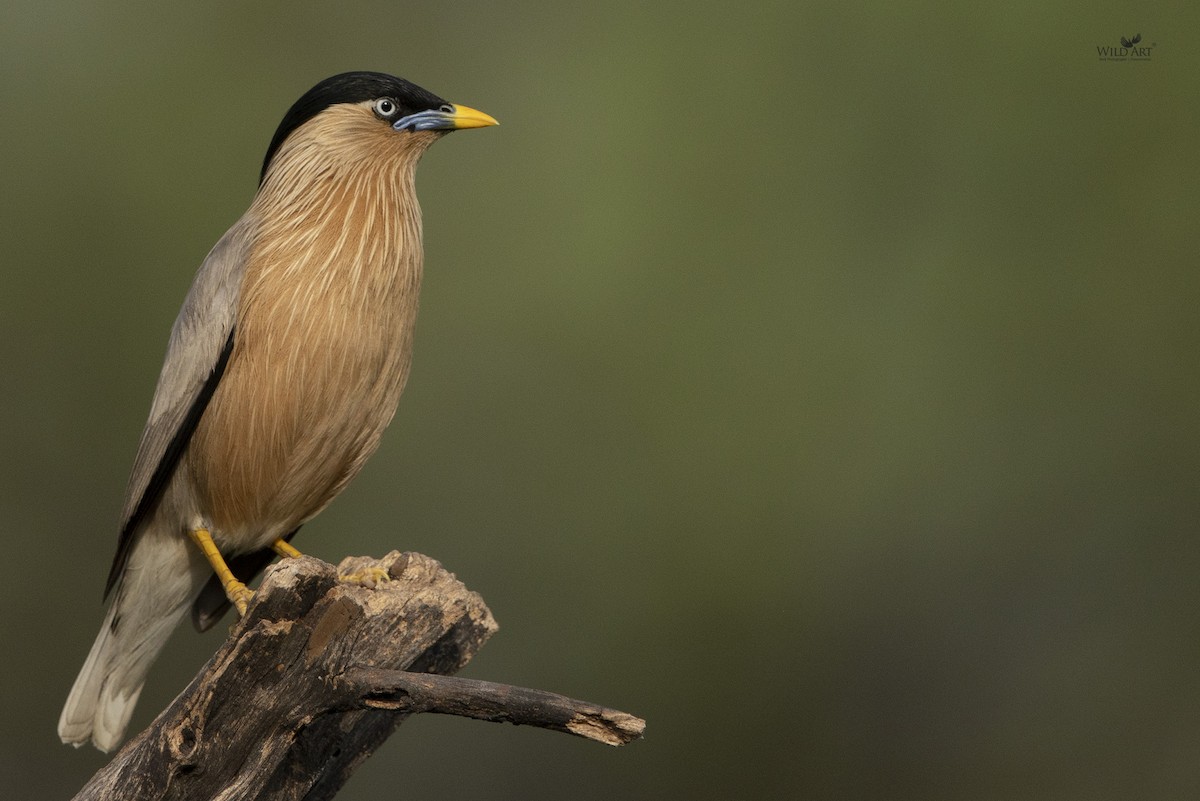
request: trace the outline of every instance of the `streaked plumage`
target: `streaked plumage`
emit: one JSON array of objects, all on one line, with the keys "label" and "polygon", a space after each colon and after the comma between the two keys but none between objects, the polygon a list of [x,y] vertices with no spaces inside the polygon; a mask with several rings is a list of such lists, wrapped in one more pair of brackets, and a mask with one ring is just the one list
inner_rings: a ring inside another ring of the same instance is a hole
[{"label": "streaked plumage", "polygon": [[120,742],[151,663],[191,604],[198,627],[210,626],[229,604],[220,585],[205,587],[213,571],[187,533],[204,528],[234,569],[256,572],[271,558],[270,546],[319,513],[361,469],[391,419],[408,375],[422,266],[421,223],[413,177],[421,154],[449,129],[495,124],[490,117],[450,103],[400,79],[375,73],[346,73],[318,84],[289,109],[267,152],[259,191],[247,212],[216,245],[199,270],[177,319],[127,490],[120,541],[109,582],[113,603],[59,720],[62,740],[108,750]]}]

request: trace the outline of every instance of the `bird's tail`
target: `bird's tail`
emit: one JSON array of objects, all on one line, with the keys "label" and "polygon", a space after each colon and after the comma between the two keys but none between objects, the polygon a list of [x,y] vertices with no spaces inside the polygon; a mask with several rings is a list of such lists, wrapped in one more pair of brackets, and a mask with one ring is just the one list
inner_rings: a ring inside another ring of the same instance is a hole
[{"label": "bird's tail", "polygon": [[58,732],[63,742],[79,746],[90,740],[100,750],[109,752],[121,741],[151,666],[193,600],[204,576],[188,553],[185,538],[176,536],[169,539],[144,536],[133,552],[98,635],[70,693],[59,720]]}]

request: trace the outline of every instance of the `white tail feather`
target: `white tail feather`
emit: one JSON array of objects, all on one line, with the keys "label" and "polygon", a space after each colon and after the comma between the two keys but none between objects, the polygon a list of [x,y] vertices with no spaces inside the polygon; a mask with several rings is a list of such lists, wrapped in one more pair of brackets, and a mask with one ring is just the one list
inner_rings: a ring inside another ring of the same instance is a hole
[{"label": "white tail feather", "polygon": [[197,565],[181,537],[164,538],[144,536],[135,548],[98,635],[70,693],[59,720],[58,732],[63,742],[79,746],[90,740],[100,750],[107,752],[116,747],[122,739],[151,665],[188,609],[206,576],[202,563]]}]

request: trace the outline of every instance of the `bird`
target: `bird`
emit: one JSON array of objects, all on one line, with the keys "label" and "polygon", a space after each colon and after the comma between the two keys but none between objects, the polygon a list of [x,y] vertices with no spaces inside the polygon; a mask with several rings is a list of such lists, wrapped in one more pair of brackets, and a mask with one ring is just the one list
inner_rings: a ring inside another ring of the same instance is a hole
[{"label": "bird", "polygon": [[413,180],[417,165],[427,148],[450,131],[497,125],[493,116],[442,98],[393,74],[346,72],[318,82],[288,109],[269,143],[252,203],[202,261],[177,317],[127,485],[115,555],[104,593],[110,601],[103,623],[62,711],[57,729],[62,742],[110,751],[121,742],[152,663],[190,608],[196,629],[212,627],[232,604],[243,616],[252,593],[245,585],[275,557],[301,555],[290,543],[297,530],[326,507],[361,470],[394,414],[409,374],[423,263],[422,220]]}]

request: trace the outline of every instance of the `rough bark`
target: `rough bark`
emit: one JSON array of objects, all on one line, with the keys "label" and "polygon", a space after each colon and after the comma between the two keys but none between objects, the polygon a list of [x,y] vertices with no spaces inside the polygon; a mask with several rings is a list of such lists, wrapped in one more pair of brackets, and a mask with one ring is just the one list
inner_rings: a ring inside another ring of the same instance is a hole
[{"label": "rough bark", "polygon": [[[228,639],[187,688],[147,729],[130,741],[76,796],[76,801],[205,800],[319,801],[332,798],[351,774],[411,713],[436,712],[557,729],[611,744],[623,744],[640,736],[645,722],[630,715],[545,692],[448,676],[464,666],[497,628],[483,600],[427,556],[394,552],[380,560],[353,557],[336,568],[311,557],[284,560],[269,570],[246,615],[233,628]],[[339,573],[364,573],[384,578],[357,583],[339,580]]]}]

